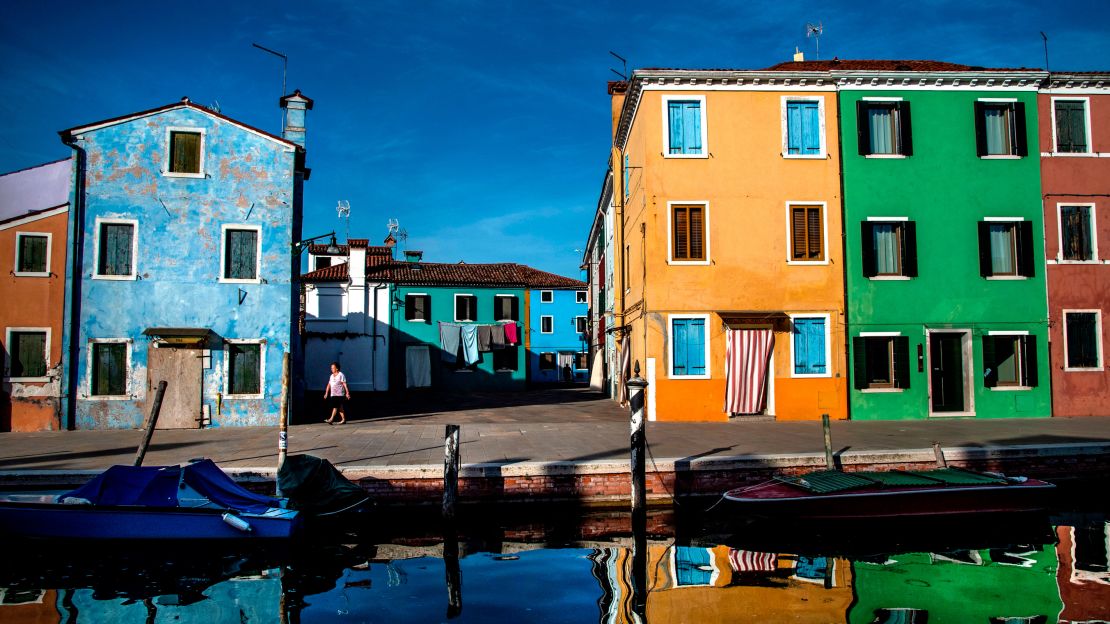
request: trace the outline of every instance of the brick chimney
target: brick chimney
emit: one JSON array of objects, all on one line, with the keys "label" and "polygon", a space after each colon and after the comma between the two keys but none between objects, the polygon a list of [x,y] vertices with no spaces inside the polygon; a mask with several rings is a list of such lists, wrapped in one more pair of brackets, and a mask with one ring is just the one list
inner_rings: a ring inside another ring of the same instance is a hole
[{"label": "brick chimney", "polygon": [[615,139],[618,126],[620,122],[620,118],[628,87],[628,83],[624,81],[608,81],[608,92],[611,97],[612,133],[614,139]]},{"label": "brick chimney", "polygon": [[286,111],[283,134],[283,138],[293,142],[304,148],[306,141],[306,132],[305,128],[306,112],[313,108],[313,100],[303,95],[298,89],[291,94],[283,96],[279,101],[280,106]]}]

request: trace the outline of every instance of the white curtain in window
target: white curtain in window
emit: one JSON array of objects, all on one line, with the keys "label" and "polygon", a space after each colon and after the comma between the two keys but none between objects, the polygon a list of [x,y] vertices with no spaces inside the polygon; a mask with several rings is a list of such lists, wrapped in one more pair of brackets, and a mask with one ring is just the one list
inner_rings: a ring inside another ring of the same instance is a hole
[{"label": "white curtain in window", "polygon": [[991,107],[984,110],[985,117],[986,145],[988,154],[997,155],[1006,155],[1011,153],[1008,109],[1000,107]]},{"label": "white curtain in window", "polygon": [[876,224],[873,226],[876,263],[876,272],[881,275],[899,274],[898,257],[900,247],[897,232],[897,226],[893,224]]},{"label": "white curtain in window", "polygon": [[892,109],[885,107],[870,107],[868,111],[869,128],[871,141],[871,154],[894,154],[892,130]]},{"label": "white curtain in window", "polygon": [[1012,274],[1016,272],[1012,241],[1013,229],[1012,224],[991,224],[990,230],[992,274]]}]

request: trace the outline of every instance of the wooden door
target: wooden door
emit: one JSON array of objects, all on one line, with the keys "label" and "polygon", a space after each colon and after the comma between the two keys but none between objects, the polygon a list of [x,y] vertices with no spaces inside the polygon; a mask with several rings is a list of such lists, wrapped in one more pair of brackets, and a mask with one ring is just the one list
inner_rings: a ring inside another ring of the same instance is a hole
[{"label": "wooden door", "polygon": [[201,414],[202,351],[198,349],[165,347],[157,348],[153,344],[148,351],[148,381],[147,418],[160,380],[167,381],[167,389],[163,400],[157,425],[157,429],[191,429],[199,427]]}]

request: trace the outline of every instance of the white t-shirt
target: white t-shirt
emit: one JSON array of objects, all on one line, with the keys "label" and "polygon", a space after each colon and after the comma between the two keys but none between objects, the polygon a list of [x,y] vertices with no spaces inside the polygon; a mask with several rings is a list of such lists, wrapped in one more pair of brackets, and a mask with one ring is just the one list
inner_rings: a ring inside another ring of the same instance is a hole
[{"label": "white t-shirt", "polygon": [[344,385],[347,381],[343,372],[338,372],[330,376],[329,384],[330,388],[330,396],[345,396]]}]

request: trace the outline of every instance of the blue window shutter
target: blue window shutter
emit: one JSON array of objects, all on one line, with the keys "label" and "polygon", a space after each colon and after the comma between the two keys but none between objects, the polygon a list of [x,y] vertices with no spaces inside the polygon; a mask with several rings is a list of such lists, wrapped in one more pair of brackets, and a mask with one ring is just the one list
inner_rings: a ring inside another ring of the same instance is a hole
[{"label": "blue window shutter", "polygon": [[629,189],[630,172],[629,167],[629,156],[626,154],[624,157],[624,170],[623,183],[624,195],[626,199],[630,196]]},{"label": "blue window shutter", "polygon": [[805,374],[809,372],[808,359],[809,350],[808,347],[808,321],[811,319],[794,318],[792,322],[793,326],[793,337],[794,341],[793,346],[794,370],[795,374]]},{"label": "blue window shutter", "polygon": [[669,103],[669,130],[670,138],[669,153],[674,154],[678,154],[685,153],[685,148],[683,140],[683,102],[673,101]]},{"label": "blue window shutter", "polygon": [[807,340],[809,372],[815,374],[826,374],[827,366],[825,355],[826,348],[825,325],[824,319],[818,318],[809,319],[809,335]]},{"label": "blue window shutter", "polygon": [[820,132],[818,102],[804,102],[800,111],[802,131],[802,137],[801,142],[805,154],[820,154]]},{"label": "blue window shutter", "polygon": [[687,341],[689,320],[681,319],[672,321],[672,357],[673,361],[672,372],[673,375],[688,375],[688,348]]},{"label": "blue window shutter", "polygon": [[788,154],[801,154],[803,145],[802,140],[802,114],[800,102],[787,102],[787,142]]},{"label": "blue window shutter", "polygon": [[704,375],[706,371],[705,362],[705,323],[704,319],[689,319],[687,329],[687,354],[688,374],[693,375]]},{"label": "blue window shutter", "polygon": [[683,153],[694,154],[698,154],[702,153],[701,137],[701,114],[699,102],[685,102],[684,129],[685,149]]},{"label": "blue window shutter", "polygon": [[688,586],[709,585],[712,581],[712,566],[711,553],[708,549],[691,546],[675,546],[675,566],[676,586]]}]

